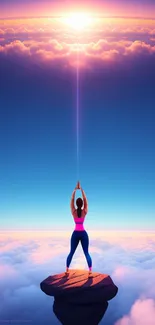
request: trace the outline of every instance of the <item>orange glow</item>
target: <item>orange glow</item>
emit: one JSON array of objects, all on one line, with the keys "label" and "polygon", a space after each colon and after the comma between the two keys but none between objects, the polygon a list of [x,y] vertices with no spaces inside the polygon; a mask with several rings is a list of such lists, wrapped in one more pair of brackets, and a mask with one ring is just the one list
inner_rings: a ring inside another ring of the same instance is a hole
[{"label": "orange glow", "polygon": [[[143,55],[144,52],[150,55],[155,54],[155,44],[147,42],[142,38],[146,35],[153,40],[155,33],[155,20],[131,18],[112,18],[106,17],[102,18],[98,18],[90,11],[86,13],[85,11],[79,12],[70,11],[62,17],[23,18],[17,19],[10,19],[0,20],[0,37],[2,40],[0,47],[0,52],[16,56],[17,54],[28,59],[37,61],[39,64],[50,65],[54,64],[55,60],[59,60],[64,68],[70,67],[73,68],[77,67],[77,61],[80,69],[86,68],[90,69],[97,64],[116,64],[134,55]],[[133,41],[129,37],[132,33]],[[80,59],[77,60],[77,51]]]}]

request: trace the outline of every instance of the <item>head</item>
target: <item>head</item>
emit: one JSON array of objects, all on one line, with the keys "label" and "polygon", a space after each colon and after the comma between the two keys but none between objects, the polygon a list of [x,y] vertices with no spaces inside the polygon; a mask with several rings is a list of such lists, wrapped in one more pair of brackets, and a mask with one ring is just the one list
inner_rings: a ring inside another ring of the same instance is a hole
[{"label": "head", "polygon": [[83,202],[82,198],[78,198],[76,201],[76,206],[77,204],[78,209],[82,208],[83,204]]}]

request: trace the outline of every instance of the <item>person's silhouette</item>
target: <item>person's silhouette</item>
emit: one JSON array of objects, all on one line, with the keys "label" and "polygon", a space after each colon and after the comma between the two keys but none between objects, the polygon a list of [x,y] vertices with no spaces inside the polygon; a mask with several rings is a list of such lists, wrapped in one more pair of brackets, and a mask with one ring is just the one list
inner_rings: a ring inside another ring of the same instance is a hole
[{"label": "person's silhouette", "polygon": [[[71,206],[71,212],[74,218],[74,220],[76,225],[71,237],[71,249],[66,261],[66,275],[70,274],[69,273],[69,268],[72,258],[79,243],[80,240],[87,262],[89,269],[89,276],[93,275],[92,274],[92,260],[90,255],[88,251],[89,242],[89,238],[87,233],[83,226],[84,221],[86,215],[88,211],[88,204],[86,196],[82,188],[81,187],[79,182],[78,182],[72,194],[70,208]],[[79,197],[76,201],[77,209],[75,209],[74,202],[75,197],[75,193],[77,189],[81,189],[82,193],[83,199]],[[81,209],[83,205],[84,202],[84,207],[85,208]]]}]

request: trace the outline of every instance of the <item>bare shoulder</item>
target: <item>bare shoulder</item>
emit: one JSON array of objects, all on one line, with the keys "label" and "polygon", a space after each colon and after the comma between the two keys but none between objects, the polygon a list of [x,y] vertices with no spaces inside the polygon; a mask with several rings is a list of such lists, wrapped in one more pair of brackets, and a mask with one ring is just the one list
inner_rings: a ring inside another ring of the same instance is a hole
[{"label": "bare shoulder", "polygon": [[84,208],[83,210],[83,214],[86,216],[88,212],[88,209]]},{"label": "bare shoulder", "polygon": [[76,217],[76,209],[74,208],[73,207],[72,211],[71,211],[74,218]]}]

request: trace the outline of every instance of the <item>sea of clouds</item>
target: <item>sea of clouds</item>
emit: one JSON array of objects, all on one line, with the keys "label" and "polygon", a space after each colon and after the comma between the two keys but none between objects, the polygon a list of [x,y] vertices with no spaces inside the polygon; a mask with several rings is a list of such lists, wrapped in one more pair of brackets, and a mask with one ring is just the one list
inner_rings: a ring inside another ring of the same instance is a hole
[{"label": "sea of clouds", "polygon": [[[53,302],[53,297],[46,296],[40,289],[40,282],[50,275],[64,272],[65,269],[66,259],[70,249],[70,232],[53,231],[51,232],[2,232],[0,238],[0,312],[0,324],[13,323],[14,325],[26,323],[33,324],[60,324],[53,312],[52,308]],[[99,231],[89,231],[90,245],[89,249],[93,262],[93,271],[109,274],[119,289],[117,296],[109,302],[109,306],[105,315],[100,324],[113,325],[153,325],[155,318],[155,278],[154,274],[155,266],[155,232]],[[70,268],[87,269],[87,264],[80,244],[75,252]]]},{"label": "sea of clouds", "polygon": [[0,57],[22,62],[23,64],[35,62],[36,65],[47,67],[56,65],[62,68],[66,68],[71,67],[75,68],[77,64],[76,53],[78,48],[80,59],[79,63],[81,67],[91,69],[99,65],[99,67],[110,64],[118,64],[129,65],[140,61],[151,60],[155,58],[155,20],[145,20],[141,19],[137,20],[125,20],[101,21],[99,25],[94,28],[89,28],[78,34],[72,29],[60,24],[53,23],[53,19],[37,19],[24,19],[0,20]]}]

